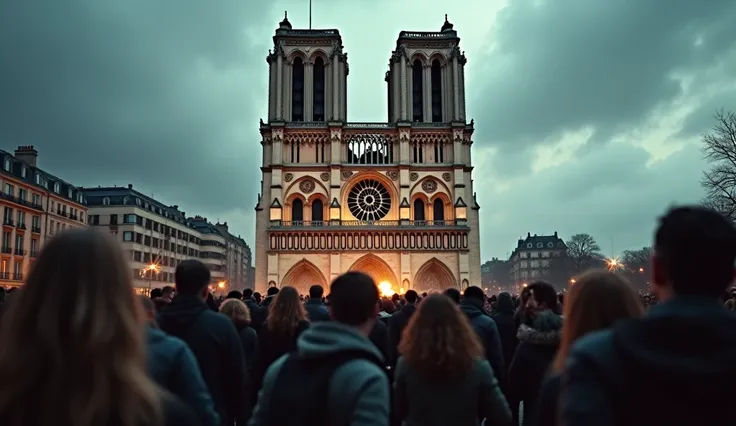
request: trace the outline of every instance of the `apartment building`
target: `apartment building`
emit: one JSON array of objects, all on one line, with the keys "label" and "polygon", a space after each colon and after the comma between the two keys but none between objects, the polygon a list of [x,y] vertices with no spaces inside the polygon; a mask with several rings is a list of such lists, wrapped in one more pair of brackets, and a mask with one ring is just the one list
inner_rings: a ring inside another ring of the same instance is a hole
[{"label": "apartment building", "polygon": [[32,146],[20,146],[13,154],[0,150],[1,163],[0,174],[0,184],[2,188],[0,195],[0,205],[3,211],[2,240],[0,247],[0,286],[20,286],[44,243],[55,234],[67,229],[86,226],[87,208],[82,191],[77,187],[37,167],[38,151]]},{"label": "apartment building", "polygon": [[176,266],[183,260],[193,258],[199,259],[208,266],[212,275],[212,290],[224,292],[232,288],[239,288],[228,273],[229,241],[230,234],[226,233],[200,216],[187,218],[186,213],[179,210],[178,205],[168,206],[134,189],[131,184],[126,187],[110,187],[84,188],[84,194],[89,206],[88,225],[109,232],[122,244],[131,265],[136,291],[142,294],[148,293],[151,289],[173,284]]},{"label": "apartment building", "polygon": [[525,284],[536,279],[542,279],[548,276],[550,272],[551,262],[552,258],[563,256],[567,255],[567,247],[564,241],[558,237],[558,233],[556,232],[552,235],[540,235],[528,233],[526,239],[519,239],[516,247],[510,257],[511,278],[516,286]]}]

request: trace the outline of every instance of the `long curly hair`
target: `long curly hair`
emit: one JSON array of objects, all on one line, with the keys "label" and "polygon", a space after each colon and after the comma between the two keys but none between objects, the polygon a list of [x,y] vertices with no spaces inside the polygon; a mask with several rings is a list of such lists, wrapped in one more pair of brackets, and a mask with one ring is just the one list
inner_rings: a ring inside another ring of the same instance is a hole
[{"label": "long curly hair", "polygon": [[605,270],[591,270],[576,278],[576,283],[572,286],[565,299],[563,314],[564,319],[561,340],[557,354],[551,369],[556,372],[562,371],[569,351],[576,340],[588,333],[608,328],[617,320],[641,316],[643,312],[643,307],[637,294],[626,279],[615,273]]},{"label": "long curly hair", "polygon": [[300,300],[298,291],[294,287],[284,286],[275,297],[268,309],[267,324],[268,331],[276,334],[287,335],[292,335],[296,332],[299,322],[308,320],[306,310],[303,304]]},{"label": "long curly hair", "polygon": [[74,426],[94,426],[112,424],[120,426],[151,426],[162,424],[161,390],[147,376],[144,332],[145,320],[141,304],[134,295],[130,267],[118,243],[107,235],[93,230],[71,230],[56,236],[43,248],[24,285],[0,325],[0,409],[3,426],[45,425]]},{"label": "long curly hair", "polygon": [[432,294],[427,297],[418,305],[418,309],[412,316],[402,335],[399,351],[409,365],[419,370],[424,376],[450,380],[460,378],[471,371],[475,360],[483,356],[483,349],[478,337],[466,316],[448,296],[441,294]]}]

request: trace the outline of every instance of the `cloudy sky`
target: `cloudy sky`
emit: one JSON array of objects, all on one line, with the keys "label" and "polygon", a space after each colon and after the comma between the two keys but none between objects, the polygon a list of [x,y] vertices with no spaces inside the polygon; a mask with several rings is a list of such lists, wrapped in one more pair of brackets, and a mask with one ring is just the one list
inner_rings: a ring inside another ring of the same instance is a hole
[{"label": "cloudy sky", "polygon": [[[698,145],[699,134],[712,126],[712,114],[720,107],[736,109],[736,8],[734,0],[508,0],[466,0],[453,10],[442,0],[314,0],[314,27],[340,29],[350,61],[349,110],[350,121],[385,121],[385,69],[399,30],[439,30],[446,12],[458,31],[469,61],[466,69],[469,116],[475,118],[475,185],[481,210],[482,259],[508,256],[520,235],[559,232],[564,238],[582,231],[595,236],[607,254],[648,245],[657,216],[672,203],[696,201],[702,196],[699,181],[704,166]],[[133,184],[136,188],[168,204],[179,204],[186,212],[228,222],[233,230],[254,244],[254,210],[260,181],[258,119],[266,116],[266,58],[273,32],[286,9],[295,28],[308,26],[308,0],[106,0],[26,1],[4,2],[0,22],[0,148],[11,151],[18,145],[36,145],[41,167],[73,183],[84,186]]]}]

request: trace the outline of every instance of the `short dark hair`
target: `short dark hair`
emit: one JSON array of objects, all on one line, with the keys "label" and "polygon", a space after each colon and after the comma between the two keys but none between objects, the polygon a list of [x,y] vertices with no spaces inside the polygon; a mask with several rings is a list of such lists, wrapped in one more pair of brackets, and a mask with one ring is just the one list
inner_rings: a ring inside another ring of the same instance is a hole
[{"label": "short dark hair", "polygon": [[229,292],[226,298],[227,299],[238,299],[238,300],[242,299],[243,296],[242,293],[236,290],[233,290]]},{"label": "short dark hair", "polygon": [[485,295],[483,291],[480,287],[474,286],[470,286],[465,289],[463,294],[465,299],[475,299],[484,302],[485,300]]},{"label": "short dark hair", "polygon": [[250,299],[253,295],[253,290],[249,288],[247,288],[243,290],[243,298],[246,299]]},{"label": "short dark hair", "polygon": [[674,294],[719,296],[734,281],[734,263],[736,259],[736,229],[734,223],[715,211],[706,208],[694,206],[684,206],[671,209],[661,218],[655,234],[654,255],[666,274],[667,279]]},{"label": "short dark hair", "polygon": [[555,310],[558,302],[557,291],[550,283],[543,281],[535,281],[526,288],[531,292],[531,295],[537,303],[544,303],[548,309]]},{"label": "short dark hair", "polygon": [[312,298],[317,299],[321,299],[324,293],[324,288],[320,285],[312,285],[309,289],[309,297]]},{"label": "short dark hair", "polygon": [[167,295],[169,295],[174,292],[174,288],[171,286],[164,286],[162,289],[162,294]]},{"label": "short dark hair", "polygon": [[209,270],[204,263],[195,259],[187,259],[180,262],[175,271],[175,283],[177,292],[186,295],[196,295],[202,292],[210,283],[211,279],[211,275]]},{"label": "short dark hair", "polygon": [[151,299],[162,297],[163,294],[160,288],[155,288],[151,290],[150,294],[150,298],[153,298]]},{"label": "short dark hair", "polygon": [[337,277],[332,283],[330,289],[330,312],[333,319],[337,322],[353,326],[357,326],[362,324],[371,319],[375,319],[379,292],[375,283],[371,277],[361,272],[354,271],[345,273]]},{"label": "short dark hair", "polygon": [[417,302],[418,296],[417,292],[413,290],[409,290],[405,293],[404,297],[407,303],[408,303],[412,304]]},{"label": "short dark hair", "polygon": [[279,293],[279,288],[274,286],[275,287],[269,287],[267,290],[267,296],[274,296]]},{"label": "short dark hair", "polygon": [[444,291],[444,294],[454,301],[457,304],[461,303],[460,302],[460,291],[455,288],[449,288]]}]

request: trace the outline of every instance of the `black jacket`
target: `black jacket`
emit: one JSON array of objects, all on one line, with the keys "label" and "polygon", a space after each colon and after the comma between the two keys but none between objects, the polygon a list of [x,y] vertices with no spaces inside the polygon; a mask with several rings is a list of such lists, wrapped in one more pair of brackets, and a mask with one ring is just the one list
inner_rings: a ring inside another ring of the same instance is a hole
[{"label": "black jacket", "polygon": [[162,330],[184,341],[194,353],[221,420],[226,425],[231,425],[234,420],[244,425],[250,415],[252,406],[248,390],[248,378],[243,350],[236,328],[229,318],[209,309],[202,299],[192,296],[178,294],[169,305],[164,308],[158,316],[157,321]]},{"label": "black jacket", "polygon": [[237,326],[238,332],[243,349],[246,365],[249,372],[253,368],[257,352],[258,342],[258,336],[256,331],[250,326],[245,325],[243,326]]},{"label": "black jacket", "polygon": [[270,304],[276,296],[268,296],[263,299],[259,307],[255,310],[251,309],[251,326],[259,333],[262,327],[266,320],[268,315],[268,311]]},{"label": "black jacket", "polygon": [[508,377],[508,400],[513,412],[520,402],[524,401],[524,425],[532,425],[533,411],[536,405],[541,385],[556,354],[560,342],[562,323],[562,317],[551,311],[545,311],[537,316],[532,323],[532,327],[521,325],[518,332],[519,344],[510,367]]},{"label": "black jacket", "polygon": [[398,359],[398,347],[403,331],[408,323],[409,320],[416,310],[416,305],[404,305],[400,310],[396,311],[388,320],[389,343],[390,357],[390,366],[395,367]]},{"label": "black jacket", "polygon": [[389,341],[388,328],[382,320],[377,319],[372,330],[368,337],[375,346],[376,346],[383,356],[384,360],[388,360],[389,350]]},{"label": "black jacket", "polygon": [[305,304],[305,308],[308,314],[308,317],[311,323],[322,321],[328,321],[331,319],[327,308],[321,299],[314,299],[310,298]]},{"label": "black jacket", "polygon": [[550,374],[546,378],[541,386],[538,397],[536,406],[534,410],[532,422],[532,426],[557,426],[559,423],[559,400],[561,388],[561,374]]},{"label": "black jacket", "polygon": [[268,328],[268,322],[264,323],[258,333],[258,346],[253,368],[252,372],[253,386],[256,391],[260,390],[266,372],[271,364],[284,354],[295,351],[297,347],[296,344],[298,338],[302,332],[309,328],[309,321],[300,321],[294,333],[287,335],[282,335],[271,332]]},{"label": "black jacket", "polygon": [[561,418],[566,426],[594,425],[598,426],[721,425],[734,425],[733,408],[733,390],[736,376],[736,314],[728,311],[718,299],[677,298],[651,307],[645,317],[619,322],[612,328],[585,336],[575,343],[567,361],[563,380],[561,402]]},{"label": "black jacket", "polygon": [[466,298],[460,304],[460,310],[466,315],[479,338],[484,348],[484,353],[492,368],[501,388],[505,390],[506,375],[506,371],[499,331],[496,323],[492,318],[484,309],[484,305],[483,301],[472,298]]},{"label": "black jacket", "polygon": [[503,354],[505,369],[507,373],[510,366],[518,344],[517,331],[518,331],[514,315],[514,304],[510,295],[504,292],[499,294],[496,304],[496,310],[492,317],[496,323],[500,337]]}]

